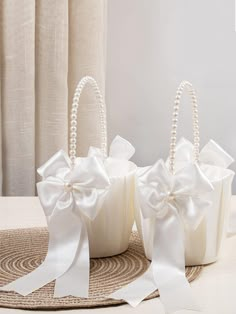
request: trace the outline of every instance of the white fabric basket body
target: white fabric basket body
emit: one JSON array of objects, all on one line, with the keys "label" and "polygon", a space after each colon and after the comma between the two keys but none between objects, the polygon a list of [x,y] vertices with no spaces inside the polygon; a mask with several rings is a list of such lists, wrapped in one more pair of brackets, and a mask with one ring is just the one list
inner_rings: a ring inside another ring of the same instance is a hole
[{"label": "white fabric basket body", "polygon": [[[214,192],[210,192],[209,198],[212,202],[211,206],[208,209],[206,216],[195,231],[185,230],[186,265],[191,265],[208,264],[217,261],[220,253],[220,248],[226,236],[227,230],[231,198],[232,194],[231,189],[232,182],[234,175],[233,171],[228,169],[224,169],[225,178],[217,180],[217,177],[213,180],[211,182],[214,188]],[[217,176],[218,169],[212,165],[212,172]],[[209,175],[209,179],[211,179],[211,175]]]},{"label": "white fabric basket body", "polygon": [[103,205],[97,216],[94,220],[85,219],[88,233],[90,250],[90,258],[105,257],[120,254],[128,249],[129,241],[134,221],[133,197],[134,185],[134,176],[136,167],[132,162],[128,162],[130,165],[130,171],[124,176],[110,178],[111,182],[111,185]]},{"label": "white fabric basket body", "polygon": [[[214,191],[210,192],[210,197],[212,203],[208,210],[207,215],[195,231],[185,228],[185,258],[186,266],[200,265],[212,263],[218,259],[221,245],[226,235],[226,229],[228,225],[228,220],[231,196],[231,186],[234,174],[230,169],[224,169],[226,173],[224,180],[218,180],[212,181]],[[155,219],[144,219],[141,212],[137,195],[135,195],[135,219],[138,231],[142,240],[146,257],[150,260],[152,260],[154,229],[154,225]]]}]

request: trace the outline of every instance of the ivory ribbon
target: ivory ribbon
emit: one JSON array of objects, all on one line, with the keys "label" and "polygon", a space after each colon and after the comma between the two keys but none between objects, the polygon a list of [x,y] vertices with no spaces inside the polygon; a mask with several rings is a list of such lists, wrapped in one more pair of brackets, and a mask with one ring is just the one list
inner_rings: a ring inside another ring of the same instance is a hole
[{"label": "ivory ribbon", "polygon": [[141,171],[137,176],[137,189],[141,211],[144,219],[155,218],[155,227],[153,247],[153,255],[152,262],[148,270],[139,278],[125,287],[108,296],[115,299],[123,299],[131,305],[135,307],[146,297],[158,288],[161,300],[165,306],[167,312],[173,312],[182,309],[190,309],[195,310],[199,309],[194,300],[190,286],[185,276],[184,231],[183,224],[185,224],[190,228],[194,229],[198,226],[205,214],[205,212],[210,203],[204,196],[213,189],[211,184],[201,171],[197,164],[190,164],[178,171],[175,175],[171,175],[164,162],[160,160],[153,166]]},{"label": "ivory ribbon", "polygon": [[37,184],[38,194],[48,222],[49,238],[49,243],[47,255],[43,263],[36,269],[30,273],[0,288],[0,290],[9,291],[14,291],[25,296],[56,279],[54,297],[61,297],[70,295],[80,297],[88,297],[89,283],[89,248],[88,237],[85,223],[83,217],[86,216],[90,219],[94,219],[102,205],[110,183],[103,165],[96,157],[78,158],[73,167],[67,154],[61,150],[45,163],[42,167],[38,169],[38,173],[42,176],[43,181]]},{"label": "ivory ribbon", "polygon": [[[210,140],[202,149],[200,152],[199,156],[199,160],[201,164],[206,164],[215,166],[226,169],[227,168],[234,162],[234,159],[219,145],[213,140]],[[181,138],[176,147],[176,164],[183,162],[193,162],[193,144],[189,141],[184,138]]]},{"label": "ivory ribbon", "polygon": [[[135,149],[130,142],[118,135],[112,140],[109,151],[109,158],[113,158],[123,160],[129,160],[134,154],[135,153]],[[90,146],[88,153],[88,156],[96,156],[96,157],[104,160],[104,157],[101,149],[96,147]]]},{"label": "ivory ribbon", "polygon": [[131,167],[129,159],[134,155],[135,151],[135,149],[130,142],[118,135],[113,139],[113,140],[110,146],[108,157],[104,158],[104,156],[101,149],[94,147],[91,146],[89,149],[88,156],[94,156],[101,160],[104,164],[104,165],[109,177],[112,181],[115,177],[123,177],[127,175],[130,171],[130,167]]}]

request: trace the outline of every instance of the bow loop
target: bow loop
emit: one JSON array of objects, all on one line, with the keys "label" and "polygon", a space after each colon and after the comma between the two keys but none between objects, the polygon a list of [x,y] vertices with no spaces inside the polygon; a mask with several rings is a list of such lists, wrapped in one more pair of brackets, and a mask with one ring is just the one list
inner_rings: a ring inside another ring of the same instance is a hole
[{"label": "bow loop", "polygon": [[187,166],[177,171],[175,175],[173,177],[173,191],[174,189],[176,195],[184,196],[187,195],[194,196],[201,195],[204,193],[210,192],[214,189],[212,185],[208,179],[203,173],[197,163],[191,164],[192,163],[185,165]]},{"label": "bow loop", "polygon": [[40,202],[46,216],[51,216],[55,207],[56,207],[57,202],[62,196],[65,192],[64,191],[64,183],[56,178],[50,177],[48,179],[37,183],[37,190]]},{"label": "bow loop", "polygon": [[121,159],[128,160],[134,155],[135,151],[135,149],[130,142],[129,142],[123,138],[117,135],[112,142],[110,146],[110,150],[109,155],[111,158]]},{"label": "bow loop", "polygon": [[[110,158],[124,160],[128,160],[134,155],[135,151],[135,149],[132,144],[125,139],[118,135],[113,139],[113,140],[110,146],[109,155]],[[96,147],[91,146],[89,149],[88,153],[88,157],[90,157],[94,156],[98,158],[103,160],[105,156],[103,154],[101,149]]]},{"label": "bow loop", "polygon": [[62,150],[60,150],[55,154],[43,165],[39,168],[38,169],[37,171],[42,178],[45,179],[49,177],[56,177],[58,176],[58,172],[62,172],[62,169],[67,170],[71,168],[71,161],[67,154]]},{"label": "bow loop", "polygon": [[233,157],[232,157],[222,148],[214,141],[212,140],[210,140],[204,147],[201,151],[200,156],[200,162],[208,164],[213,165],[224,168],[228,168],[234,161]]},{"label": "bow loop", "polygon": [[70,183],[79,186],[86,188],[93,188],[104,189],[110,184],[109,179],[106,173],[106,171],[102,163],[98,158],[94,157],[87,157],[85,158],[78,158],[76,163],[75,163],[74,167],[70,173],[67,178]]},{"label": "bow loop", "polygon": [[[210,140],[203,148],[200,152],[199,159],[200,162],[204,164],[213,165],[218,167],[227,168],[234,162],[234,159],[221,147],[214,141]],[[185,138],[181,138],[176,147],[176,162],[180,164],[183,163],[188,162],[192,162],[193,160],[193,151],[194,147],[192,143],[186,139]]]}]

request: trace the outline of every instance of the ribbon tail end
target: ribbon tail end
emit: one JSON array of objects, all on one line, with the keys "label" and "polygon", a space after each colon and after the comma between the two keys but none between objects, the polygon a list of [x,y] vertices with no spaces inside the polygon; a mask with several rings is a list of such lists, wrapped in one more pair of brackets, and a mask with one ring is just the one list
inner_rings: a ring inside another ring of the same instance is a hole
[{"label": "ribbon tail end", "polygon": [[10,292],[14,292],[19,294],[20,295],[24,297],[27,296],[33,292],[34,292],[34,290],[30,291],[32,290],[27,291],[24,289],[22,289],[15,287],[14,286],[11,282],[10,284],[8,284],[2,287],[0,287],[0,291]]},{"label": "ribbon tail end", "polygon": [[71,296],[81,298],[89,298],[89,293],[86,291],[80,291],[82,292],[76,291],[71,291],[67,293],[68,292],[66,292],[55,290],[54,293],[54,298],[59,298]]},{"label": "ribbon tail end", "polygon": [[128,300],[124,298],[126,297],[123,296],[119,294],[121,293],[117,293],[115,292],[113,293],[109,295],[108,294],[108,298],[109,298],[117,300],[123,300],[127,303],[132,307],[134,308],[138,306],[141,302],[142,301],[129,299]]}]

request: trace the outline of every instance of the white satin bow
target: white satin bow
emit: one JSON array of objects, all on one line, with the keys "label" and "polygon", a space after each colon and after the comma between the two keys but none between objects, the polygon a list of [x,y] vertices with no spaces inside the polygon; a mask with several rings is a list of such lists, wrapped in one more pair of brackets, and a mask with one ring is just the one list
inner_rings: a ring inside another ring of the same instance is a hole
[{"label": "white satin bow", "polygon": [[61,150],[46,162],[42,167],[38,169],[38,173],[42,176],[43,180],[37,184],[39,198],[48,221],[49,239],[48,253],[43,263],[36,269],[32,272],[1,288],[1,290],[10,291],[15,291],[25,296],[56,279],[54,294],[55,297],[61,297],[70,295],[81,297],[88,297],[89,283],[89,246],[86,226],[83,217],[85,215],[90,219],[94,219],[102,205],[110,183],[105,170],[102,164],[96,157],[78,158],[73,167],[67,154]]},{"label": "white satin bow", "polygon": [[[227,169],[234,161],[234,159],[220,146],[214,141],[210,140],[202,149],[200,152],[199,157],[199,162],[203,164],[206,164],[215,166]],[[185,138],[181,138],[177,144],[176,149],[176,163],[180,162],[193,162],[193,144]]]},{"label": "white satin bow", "polygon": [[101,149],[94,147],[90,147],[88,154],[88,156],[95,156],[101,160],[104,164],[106,170],[108,174],[111,179],[118,176],[121,177],[125,176],[130,170],[130,164],[129,159],[134,155],[135,151],[135,149],[130,142],[118,135],[113,139],[113,140],[110,146],[109,153],[108,157],[104,157],[103,153],[102,153]]},{"label": "white satin bow", "polygon": [[137,306],[142,300],[158,288],[160,293],[160,297],[168,312],[172,312],[183,308],[190,309],[197,309],[189,284],[185,276],[184,235],[183,223],[195,230],[203,217],[206,209],[209,204],[205,197],[206,193],[210,192],[213,188],[211,184],[201,171],[197,164],[188,164],[188,166],[178,171],[175,175],[171,175],[164,162],[160,160],[153,166],[148,168],[145,172],[141,169],[137,177],[137,191],[142,214],[145,219],[154,219],[155,225],[152,262],[148,270],[139,278],[125,287],[113,293],[110,297],[116,299],[123,299],[133,306]]},{"label": "white satin bow", "polygon": [[[118,135],[113,139],[110,146],[108,159],[109,158],[113,158],[123,160],[128,160],[134,155],[135,151],[135,149],[130,142]],[[104,156],[101,149],[96,147],[91,146],[89,149],[88,156],[95,156],[98,158],[104,159]]]}]

